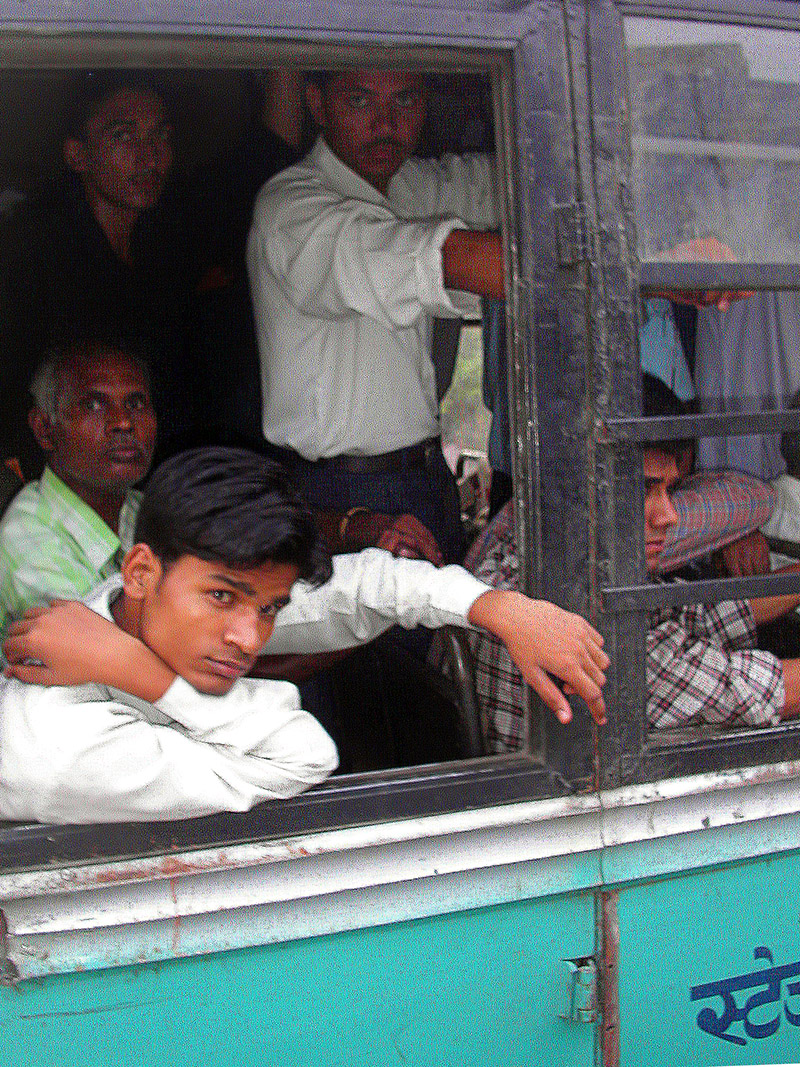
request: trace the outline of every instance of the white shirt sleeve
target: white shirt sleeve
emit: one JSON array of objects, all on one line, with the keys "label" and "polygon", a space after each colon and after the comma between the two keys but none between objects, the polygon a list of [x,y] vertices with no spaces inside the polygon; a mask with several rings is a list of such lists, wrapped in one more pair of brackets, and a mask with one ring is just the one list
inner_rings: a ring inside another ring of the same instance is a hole
[{"label": "white shirt sleeve", "polygon": [[203,696],[179,678],[155,706],[99,686],[45,688],[12,681],[0,682],[0,818],[60,823],[84,823],[175,819],[199,816],[222,810],[243,811],[262,800],[289,797],[326,778],[337,765],[336,746],[316,720],[300,709],[298,690],[289,683],[242,679],[223,697]]},{"label": "white shirt sleeve", "polygon": [[304,653],[347,648],[373,639],[395,624],[410,628],[420,625],[435,628],[450,624],[468,626],[467,614],[474,601],[490,588],[459,566],[435,567],[426,561],[399,559],[382,550],[371,549],[333,558],[333,577],[317,590],[298,582],[293,589],[290,603],[278,615],[274,632],[264,650],[265,654]]},{"label": "white shirt sleeve", "polygon": [[288,302],[299,311],[322,320],[335,320],[357,314],[376,320],[388,328],[410,328],[423,313],[449,315],[457,314],[444,288],[440,252],[452,229],[464,226],[458,219],[399,220],[386,205],[354,199],[348,200],[329,189],[292,183],[289,179],[268,185],[257,200],[246,255],[256,301],[264,271],[275,278]]},{"label": "white shirt sleeve", "polygon": [[448,154],[440,158],[428,158],[410,157],[392,181],[390,194],[392,205],[400,216],[420,218],[438,215],[458,218],[468,228],[479,230],[496,229],[500,226],[500,213],[498,201],[497,162],[495,156],[480,153],[459,155]]}]

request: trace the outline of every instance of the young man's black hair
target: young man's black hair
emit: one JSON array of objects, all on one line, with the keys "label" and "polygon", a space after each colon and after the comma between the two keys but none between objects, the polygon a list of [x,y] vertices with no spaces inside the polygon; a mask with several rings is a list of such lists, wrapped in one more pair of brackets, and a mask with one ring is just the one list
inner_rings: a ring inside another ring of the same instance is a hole
[{"label": "young man's black hair", "polygon": [[147,544],[166,567],[186,554],[234,568],[255,568],[267,562],[294,564],[298,569],[298,577],[319,586],[331,575],[331,561],[320,542],[312,516],[296,498],[281,466],[247,449],[211,447],[181,452],[158,467],[148,482],[137,519],[135,541]]},{"label": "young man's black hair", "polygon": [[[643,414],[648,417],[676,417],[690,414],[689,406],[680,400],[658,377],[646,372],[642,376],[642,404]],[[695,447],[692,439],[683,439],[649,442],[643,447],[655,450],[679,459]]]},{"label": "young man's black hair", "polygon": [[86,125],[99,110],[107,99],[116,93],[126,89],[145,94],[158,96],[169,106],[166,88],[154,75],[152,71],[136,69],[102,69],[83,73],[77,86],[67,118],[66,135],[83,141],[86,136]]}]

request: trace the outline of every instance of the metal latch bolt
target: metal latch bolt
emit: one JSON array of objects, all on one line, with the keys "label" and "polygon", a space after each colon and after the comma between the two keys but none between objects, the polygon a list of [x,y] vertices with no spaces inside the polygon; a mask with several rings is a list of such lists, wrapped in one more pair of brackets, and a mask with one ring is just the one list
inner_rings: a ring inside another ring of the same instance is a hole
[{"label": "metal latch bolt", "polygon": [[597,969],[593,957],[581,957],[564,961],[567,968],[567,982],[565,1011],[559,1016],[570,1021],[588,1023],[597,1021]]},{"label": "metal latch bolt", "polygon": [[570,201],[553,205],[553,217],[555,229],[557,255],[559,267],[570,268],[593,259],[593,242],[585,203],[581,201]]}]

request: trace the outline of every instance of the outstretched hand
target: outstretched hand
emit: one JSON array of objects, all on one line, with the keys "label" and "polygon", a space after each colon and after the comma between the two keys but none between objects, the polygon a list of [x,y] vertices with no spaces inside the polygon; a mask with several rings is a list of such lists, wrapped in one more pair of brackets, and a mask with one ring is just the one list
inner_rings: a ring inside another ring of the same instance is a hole
[{"label": "outstretched hand", "polygon": [[[586,620],[547,601],[533,600],[517,592],[492,589],[477,599],[470,610],[469,617],[471,622],[490,631],[503,641],[512,659],[527,682],[553,711],[561,723],[568,723],[573,716],[565,693],[580,696],[586,703],[595,722],[601,726],[607,721],[602,691],[609,659],[603,651],[603,638]],[[565,683],[565,692],[561,691],[548,674],[554,675]]]}]

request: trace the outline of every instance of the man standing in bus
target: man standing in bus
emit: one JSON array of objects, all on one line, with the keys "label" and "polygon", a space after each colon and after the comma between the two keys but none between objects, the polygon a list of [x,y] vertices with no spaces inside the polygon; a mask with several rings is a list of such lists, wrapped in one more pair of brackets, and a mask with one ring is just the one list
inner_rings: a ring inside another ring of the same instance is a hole
[{"label": "man standing in bus", "polygon": [[413,157],[426,114],[426,82],[421,73],[389,70],[350,70],[312,74],[307,82],[307,101],[321,134],[308,156],[269,181],[258,196],[247,249],[262,372],[264,436],[281,450],[307,501],[318,507],[370,507],[389,512],[409,511],[434,531],[446,559],[458,558],[463,548],[455,484],[442,456],[431,338],[433,316],[456,318],[475,303],[465,293],[503,297],[504,275],[493,161],[485,155],[426,160]]}]

